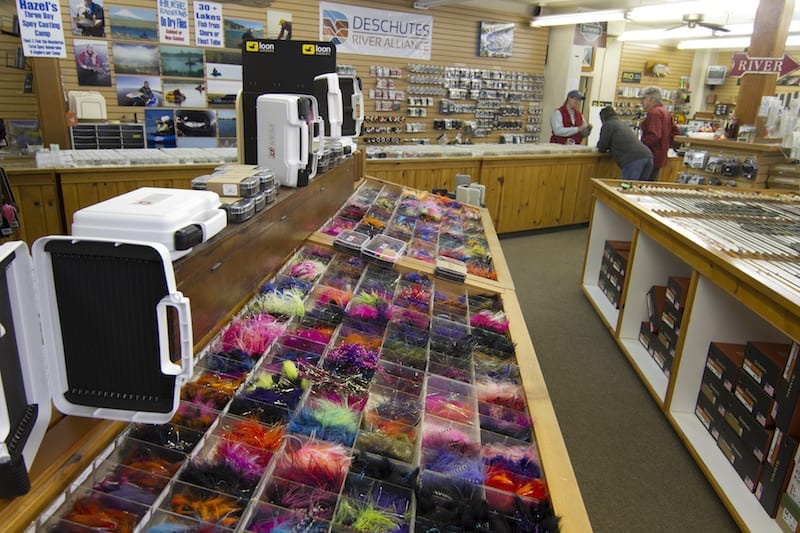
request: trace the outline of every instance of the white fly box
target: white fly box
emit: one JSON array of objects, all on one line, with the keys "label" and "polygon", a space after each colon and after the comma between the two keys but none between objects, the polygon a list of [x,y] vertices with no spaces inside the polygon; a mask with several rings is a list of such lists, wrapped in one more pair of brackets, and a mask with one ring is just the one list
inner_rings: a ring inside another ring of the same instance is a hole
[{"label": "white fly box", "polygon": [[361,90],[361,80],[356,76],[339,75],[339,87],[341,92],[343,109],[342,132],[342,136],[347,137],[356,137],[360,136],[364,117],[364,111],[363,94]]},{"label": "white fly box", "polygon": [[193,343],[189,302],[177,289],[169,251],[159,243],[77,238],[71,235],[38,238],[29,254],[25,242],[17,241],[0,244],[0,378],[0,497],[9,498],[27,492],[30,487],[28,472],[49,425],[52,402],[61,413],[76,416],[158,424],[168,422],[180,406],[180,388],[193,374]]},{"label": "white fly box", "polygon": [[323,121],[324,128],[323,137],[330,138],[338,138],[342,136],[343,111],[343,100],[339,82],[339,76],[335,73],[327,73],[318,75],[314,79],[314,94],[317,101],[319,114]]},{"label": "white fly box", "polygon": [[318,158],[321,154],[321,144],[320,140],[321,120],[317,113],[316,98],[310,95],[284,94],[262,94],[256,100],[257,142],[258,165],[272,169],[279,184],[290,187],[304,187],[316,175]]},{"label": "white fly box", "polygon": [[77,237],[88,238],[107,238],[161,243],[169,250],[173,261],[189,253],[193,246],[211,238],[226,226],[226,214],[220,208],[220,199],[217,193],[209,191],[147,187],[143,187],[76,211],[73,215],[72,234]]}]

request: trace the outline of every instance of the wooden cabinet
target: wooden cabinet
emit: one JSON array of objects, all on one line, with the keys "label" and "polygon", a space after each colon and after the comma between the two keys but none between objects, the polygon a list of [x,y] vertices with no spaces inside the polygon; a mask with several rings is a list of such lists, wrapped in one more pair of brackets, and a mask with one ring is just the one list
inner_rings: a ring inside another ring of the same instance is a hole
[{"label": "wooden cabinet", "polygon": [[421,190],[431,191],[435,188],[443,188],[451,191],[455,191],[455,174],[466,174],[472,177],[473,181],[478,181],[480,170],[480,161],[472,157],[457,157],[459,158],[413,159],[398,159],[392,160],[370,159],[365,161],[365,174],[390,182]]},{"label": "wooden cabinet", "polygon": [[30,244],[40,236],[63,234],[65,231],[56,174],[53,170],[45,169],[9,169],[7,173],[17,203],[20,225],[12,236],[13,240],[22,240]]},{"label": "wooden cabinet", "polygon": [[96,167],[58,169],[59,181],[66,225],[65,230],[70,231],[73,213],[77,210],[141,187],[191,188],[191,179],[210,172],[219,164],[191,164],[183,166],[162,165],[156,166]]},{"label": "wooden cabinet", "polygon": [[570,225],[588,222],[591,208],[591,178],[613,178],[619,176],[619,169],[606,153],[585,152],[572,154],[517,155],[446,158],[418,158],[387,160],[370,159],[365,162],[365,174],[413,188],[430,191],[434,188],[444,188],[450,191],[455,191],[455,174],[469,174],[473,180],[486,186],[485,204],[491,216],[498,234]]},{"label": "wooden cabinet", "polygon": [[[658,209],[655,196],[619,188],[619,182],[595,180],[593,193],[595,197],[583,270],[582,289],[629,361],[737,522],[743,529],[762,532],[779,530],[775,520],[770,517],[730,463],[694,412],[711,341],[742,344],[753,340],[786,343],[800,340],[800,287],[767,274],[771,270],[754,268],[744,254],[731,254],[716,247],[699,231],[689,231],[686,224]],[[645,294],[654,285],[665,285],[670,275],[690,278],[688,294],[672,363],[667,374],[639,340],[640,325],[649,318]],[[618,309],[612,305],[598,285],[606,240],[632,241]],[[706,188],[663,184],[663,192]],[[760,191],[749,198],[754,201],[759,195],[772,196],[769,191]]]}]

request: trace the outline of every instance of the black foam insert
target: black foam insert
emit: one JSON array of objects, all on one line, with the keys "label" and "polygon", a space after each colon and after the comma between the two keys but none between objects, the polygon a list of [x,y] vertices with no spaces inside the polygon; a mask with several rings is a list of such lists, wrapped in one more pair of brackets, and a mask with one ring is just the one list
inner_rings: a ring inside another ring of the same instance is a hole
[{"label": "black foam insert", "polygon": [[77,405],[152,412],[168,412],[173,405],[175,377],[162,374],[160,366],[156,305],[168,292],[162,258],[152,247],[145,246],[96,242],[55,240],[46,244],[45,249],[50,254],[63,342],[68,387],[64,394],[67,400]]}]

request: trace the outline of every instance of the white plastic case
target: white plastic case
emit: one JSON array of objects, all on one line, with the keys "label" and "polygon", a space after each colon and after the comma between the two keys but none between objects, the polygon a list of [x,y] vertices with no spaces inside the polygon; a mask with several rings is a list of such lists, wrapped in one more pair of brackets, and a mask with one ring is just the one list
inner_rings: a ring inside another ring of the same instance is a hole
[{"label": "white plastic case", "polygon": [[[189,302],[177,289],[169,251],[159,243],[54,236],[37,239],[29,256],[27,245],[19,240],[0,245],[0,342],[0,441],[0,482],[2,497],[13,497],[27,491],[27,469],[31,465],[47,429],[51,414],[51,400],[58,410],[67,415],[159,424],[168,422],[178,410],[180,387],[190,379],[193,369],[193,343]],[[174,363],[171,357],[171,341],[180,355]],[[173,321],[167,320],[168,307],[174,309]]]},{"label": "white plastic case", "polygon": [[168,249],[173,260],[188,254],[193,246],[211,238],[226,226],[226,214],[220,208],[219,195],[213,191],[143,187],[76,211],[73,215],[72,233],[75,237],[112,239],[127,241],[159,242]]},{"label": "white plastic case", "polygon": [[322,122],[317,113],[316,98],[310,95],[284,94],[264,94],[257,97],[256,108],[258,165],[271,168],[280,184],[289,187],[303,187],[316,175],[318,159],[322,150],[320,139]]},{"label": "white plastic case", "polygon": [[342,96],[343,110],[342,135],[346,137],[357,137],[361,135],[363,120],[364,122],[364,109],[363,94],[361,90],[361,79],[355,76],[339,75],[339,85]]},{"label": "white plastic case", "polygon": [[339,76],[335,73],[318,74],[314,79],[314,92],[319,108],[319,113],[323,121],[324,126],[323,137],[328,138],[338,138],[342,136],[343,113],[343,97],[339,82]]}]

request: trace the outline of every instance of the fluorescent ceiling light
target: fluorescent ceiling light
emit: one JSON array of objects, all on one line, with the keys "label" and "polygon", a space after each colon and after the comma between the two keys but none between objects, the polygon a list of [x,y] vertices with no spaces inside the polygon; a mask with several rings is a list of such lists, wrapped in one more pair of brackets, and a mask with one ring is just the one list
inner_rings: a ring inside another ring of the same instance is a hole
[{"label": "fluorescent ceiling light", "polygon": [[699,0],[697,1],[674,2],[635,7],[629,10],[627,16],[628,20],[639,22],[658,22],[666,20],[665,11],[672,14],[701,13],[708,15],[710,20],[712,14],[718,17],[725,16],[732,21],[740,17],[753,18],[758,7],[758,0],[738,0],[734,1],[726,0]]},{"label": "fluorescent ceiling light", "polygon": [[[678,43],[677,49],[730,49],[734,50],[739,49],[743,50],[751,45],[751,38],[749,37],[720,38],[689,40]],[[785,47],[800,46],[800,35],[792,35],[787,38]]]},{"label": "fluorescent ceiling light", "polygon": [[[617,40],[624,41],[647,41],[662,40],[695,39],[710,38],[715,35],[710,29],[699,27],[694,28],[682,27],[672,29],[655,29],[626,31],[619,36]],[[752,36],[753,24],[750,24],[735,24],[724,26],[730,30],[723,35],[727,36]],[[721,32],[717,32],[716,36],[721,36]]]},{"label": "fluorescent ceiling light", "polygon": [[625,19],[625,10],[601,10],[599,11],[590,11],[539,16],[532,19],[530,23],[530,27],[539,27],[580,24],[585,23],[609,21],[620,21]]}]

